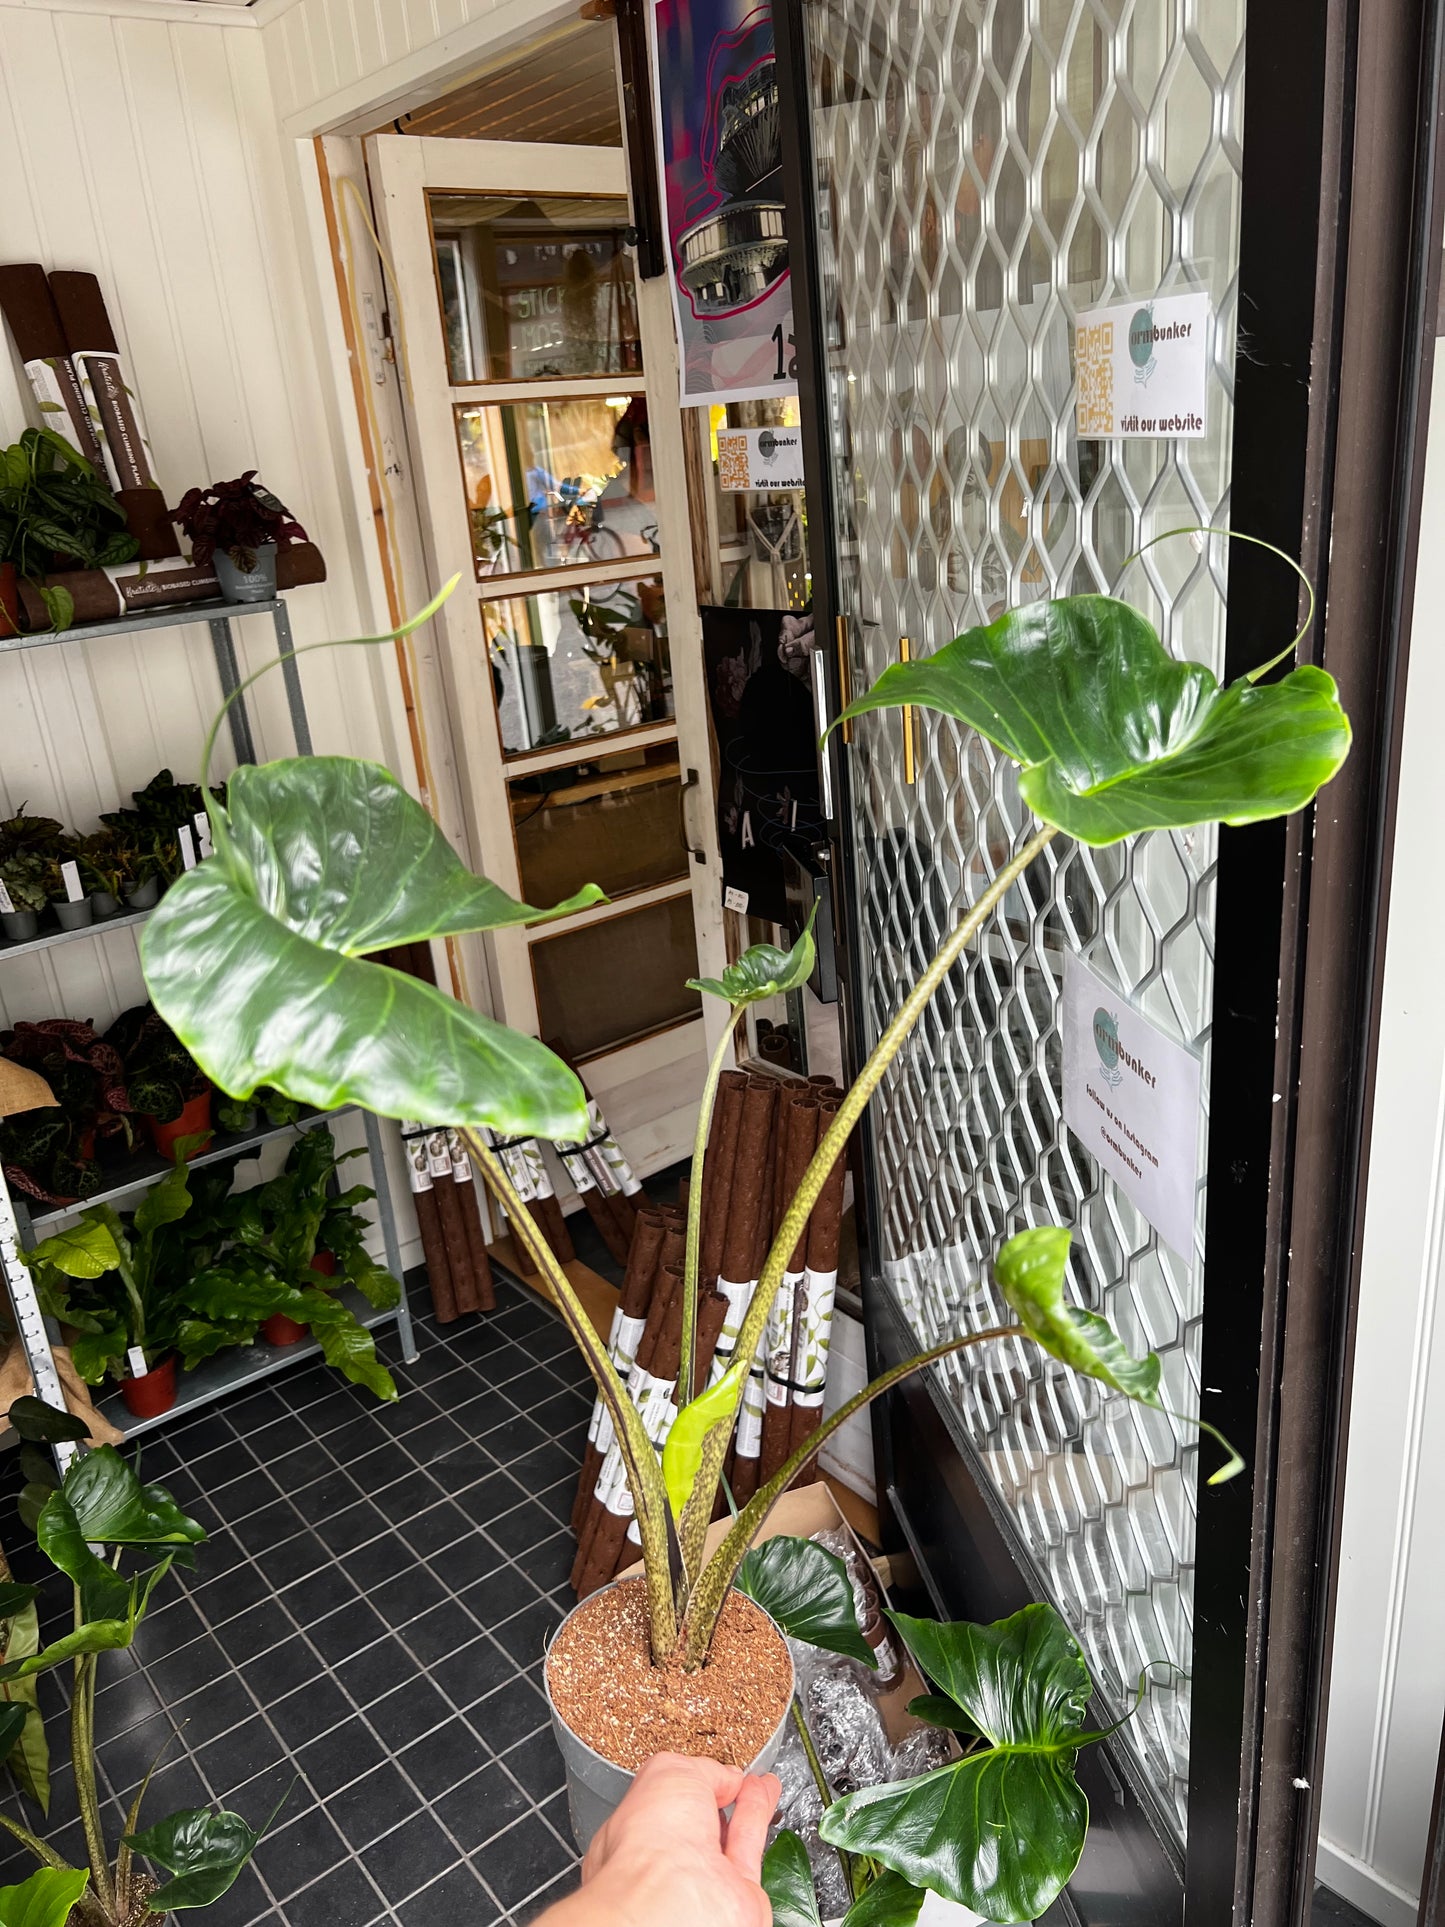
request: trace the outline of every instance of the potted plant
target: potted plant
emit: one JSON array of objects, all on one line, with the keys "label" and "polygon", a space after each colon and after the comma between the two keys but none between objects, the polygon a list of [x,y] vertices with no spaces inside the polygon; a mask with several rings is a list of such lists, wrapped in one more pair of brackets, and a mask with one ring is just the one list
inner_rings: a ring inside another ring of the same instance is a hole
[{"label": "potted plant", "polygon": [[[689,1384],[697,1312],[702,1157],[727,1038],[707,1069],[690,1197],[677,1419],[659,1456],[586,1313],[481,1131],[575,1139],[586,1127],[579,1081],[544,1046],[364,957],[386,945],[539,920],[598,900],[594,889],[541,913],[467,871],[423,808],[381,767],[346,758],[302,757],[239,770],[211,817],[216,856],[170,890],[142,938],[143,971],[156,1006],[220,1087],[242,1099],[263,1082],[318,1106],[349,1099],[383,1115],[453,1123],[527,1249],[595,1378],[627,1471],[646,1575],[585,1600],[557,1636],[544,1674],[576,1804],[591,1793],[593,1818],[627,1786],[640,1716],[629,1719],[619,1689],[663,1718],[649,1723],[649,1745],[722,1753],[739,1767],[767,1754],[789,1703],[791,1669],[778,1627],[806,1619],[817,1563],[796,1553],[799,1585],[774,1594],[774,1626],[736,1593],[738,1573],[773,1504],[841,1423],[906,1375],[971,1346],[1027,1342],[1119,1395],[1159,1409],[1159,1358],[1134,1358],[1104,1318],[1069,1301],[1067,1229],[1039,1225],[1007,1242],[994,1264],[1007,1321],[948,1339],[884,1374],[832,1414],[755,1494],[709,1557],[706,1538],[747,1377],[791,1253],[859,1115],[952,965],[1048,843],[1061,834],[1099,846],[1152,830],[1264,820],[1304,808],[1348,754],[1349,729],[1331,677],[1311,665],[1262,681],[1284,656],[1224,689],[1204,667],[1172,659],[1143,615],[1112,597],[1039,599],[911,664],[892,667],[848,714],[901,704],[938,709],[977,729],[1019,766],[1018,787],[1038,826],[956,925],[881,1035],[826,1131],[781,1220],[725,1375],[702,1391]],[[927,1861],[911,1841],[881,1840],[871,1857],[913,1884],[946,1893],[1009,1894],[1017,1832],[1000,1837],[981,1804],[957,1801],[943,1815],[950,1852]],[[733,1014],[810,974],[813,942],[807,932],[790,954],[759,945],[703,990],[725,997]],[[1050,1779],[1032,1832],[1049,1853],[1029,1905],[1061,1890],[1077,1861],[1083,1833],[1052,1819],[1082,1797]],[[686,1712],[695,1687],[722,1694],[728,1672],[755,1686],[751,1727],[714,1728],[704,1744]],[[1020,1658],[1030,1695],[1049,1702],[1050,1689],[1027,1645]],[[587,1708],[605,1688],[615,1724],[589,1729]],[[232,964],[239,945],[253,965],[239,982]]]},{"label": "potted plant", "polygon": [[123,1012],[107,1031],[105,1041],[119,1052],[133,1110],[146,1120],[157,1154],[169,1158],[175,1143],[182,1138],[191,1139],[193,1152],[208,1139],[211,1129],[211,1085],[191,1055],[150,1005],[141,1005]]},{"label": "potted plant", "polygon": [[[52,856],[46,859],[45,884],[48,903],[61,929],[69,930],[90,926],[94,914],[90,896],[81,883],[78,858],[79,839],[66,838]],[[69,863],[75,863],[75,886],[79,893],[73,896],[66,872]]]},{"label": "potted plant", "polygon": [[47,860],[39,854],[24,849],[0,857],[0,884],[4,885],[9,907],[0,909],[0,928],[8,942],[29,942],[38,934],[39,916],[49,901],[47,885]]},{"label": "potted plant", "polygon": [[57,434],[46,428],[26,429],[18,442],[0,452],[0,606],[6,634],[19,632],[18,579],[32,582],[56,631],[70,626],[75,611],[69,591],[46,585],[45,575],[57,567],[109,568],[136,556],[139,542],[125,528],[124,511],[96,469]]},{"label": "potted plant", "polygon": [[215,1117],[220,1128],[232,1134],[247,1134],[257,1127],[258,1118],[263,1115],[270,1126],[278,1127],[297,1122],[302,1107],[293,1100],[278,1092],[262,1087],[248,1100],[236,1100],[220,1094],[215,1104]]},{"label": "potted plant", "polygon": [[134,885],[133,855],[123,832],[113,827],[103,827],[77,841],[77,855],[82,877],[89,886],[92,911],[96,922],[109,919],[120,912],[123,897]]},{"label": "potted plant", "polygon": [[189,490],[173,513],[176,522],[191,540],[193,559],[199,564],[211,563],[215,567],[222,594],[229,601],[251,602],[268,600],[276,594],[276,550],[278,541],[297,527],[279,500],[254,482],[255,469],[235,479]]},{"label": "potted plant", "polygon": [[[141,1815],[154,1764],[131,1805],[115,1852],[106,1840],[96,1767],[94,1708],[100,1657],[104,1652],[131,1647],[155,1590],[174,1564],[191,1565],[207,1538],[203,1526],[183,1513],[165,1487],[144,1484],[113,1448],[105,1445],[76,1457],[60,1480],[45,1445],[86,1438],[85,1423],[28,1396],[10,1406],[27,1480],[20,1506],[47,1559],[72,1586],[71,1623],[38,1650],[12,1657],[11,1629],[34,1610],[41,1588],[0,1582],[0,1618],[6,1650],[0,1681],[22,1685],[64,1664],[72,1666],[70,1752],[87,1864],[75,1870],[33,1830],[0,1813],[0,1824],[42,1863],[42,1870],[18,1888],[4,1890],[0,1927],[141,1927],[173,1912],[207,1906],[227,1892],[263,1837],[235,1813],[210,1808],[178,1812],[142,1830]],[[0,1703],[0,1758],[22,1744],[29,1716],[24,1701]],[[171,1877],[163,1882],[140,1866],[141,1860]],[[126,1570],[139,1555],[139,1569]]]}]

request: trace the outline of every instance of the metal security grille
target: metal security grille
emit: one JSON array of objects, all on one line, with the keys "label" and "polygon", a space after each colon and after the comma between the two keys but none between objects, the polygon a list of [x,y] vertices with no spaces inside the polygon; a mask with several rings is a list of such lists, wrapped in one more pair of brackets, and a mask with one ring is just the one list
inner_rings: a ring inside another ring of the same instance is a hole
[{"label": "metal security grille", "polygon": [[[1224,544],[1177,538],[1128,563],[1150,536],[1184,525],[1227,523],[1238,242],[1243,0],[811,0],[807,13],[840,569],[853,690],[864,688],[909,642],[919,655],[1010,603],[1046,594],[1122,588],[1150,612],[1175,654],[1222,666]],[[1076,949],[1170,1034],[1209,1060],[1214,837],[1156,835],[1097,853],[1058,839],[1014,890],[981,946],[955,970],[872,1109],[885,1276],[922,1341],[997,1319],[986,1263],[1003,1238],[1031,1223],[1075,1226],[1076,1302],[1105,1311],[1134,1349],[1161,1352],[1166,1405],[1186,1419],[1198,1411],[1203,1185],[1193,1255],[1170,1252],[1062,1124],[1058,1011],[1063,953]],[[1166,1824],[1185,1835],[1197,1443],[1192,1427],[1104,1395],[1018,1346],[951,1360],[945,1384],[1040,1576],[1083,1643],[1102,1693],[1122,1711],[1151,1661],[1154,1688],[1123,1736]],[[916,714],[917,781],[905,781],[902,717],[894,711],[855,726],[851,767],[867,1020],[875,1036],[950,925],[1029,834],[1011,771],[970,731]],[[1200,287],[1211,293],[1213,374],[1205,440],[1084,442],[1076,435],[1072,324],[1080,309]]]}]

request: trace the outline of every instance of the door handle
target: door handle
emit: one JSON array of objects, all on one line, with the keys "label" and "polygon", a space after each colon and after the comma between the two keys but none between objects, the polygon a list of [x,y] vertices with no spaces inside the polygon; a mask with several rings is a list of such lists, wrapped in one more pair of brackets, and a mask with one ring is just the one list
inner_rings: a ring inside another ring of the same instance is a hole
[{"label": "door handle", "polygon": [[690,840],[687,822],[687,795],[690,790],[699,787],[700,780],[696,769],[687,769],[679,791],[679,813],[680,835],[684,847],[699,865],[706,865],[707,855],[705,849],[693,844]]},{"label": "door handle", "polygon": [[[903,780],[906,785],[913,786],[916,782],[916,753],[914,713],[912,706],[903,706],[901,710],[903,743]],[[911,640],[905,636],[899,639],[899,661],[905,663],[911,660]]]}]

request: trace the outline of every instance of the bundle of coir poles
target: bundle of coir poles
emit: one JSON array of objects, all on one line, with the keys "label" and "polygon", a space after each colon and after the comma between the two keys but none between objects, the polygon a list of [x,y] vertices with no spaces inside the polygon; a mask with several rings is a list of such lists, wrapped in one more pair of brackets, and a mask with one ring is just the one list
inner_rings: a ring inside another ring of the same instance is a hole
[{"label": "bundle of coir poles", "polygon": [[[767,1254],[802,1175],[842,1096],[832,1079],[788,1080],[736,1071],[724,1073],[713,1115],[705,1167],[694,1385],[713,1383],[732,1365],[737,1339]],[[838,1258],[846,1164],[837,1161],[789,1262],[750,1376],[725,1477],[739,1506],[821,1422]],[[610,1339],[613,1359],[659,1451],[675,1418],[682,1317],[683,1214],[676,1207],[652,1207],[638,1212],[620,1300]],[[581,1597],[605,1584],[639,1555],[632,1500],[607,1414],[597,1401],[572,1516],[579,1543],[571,1581]]]}]

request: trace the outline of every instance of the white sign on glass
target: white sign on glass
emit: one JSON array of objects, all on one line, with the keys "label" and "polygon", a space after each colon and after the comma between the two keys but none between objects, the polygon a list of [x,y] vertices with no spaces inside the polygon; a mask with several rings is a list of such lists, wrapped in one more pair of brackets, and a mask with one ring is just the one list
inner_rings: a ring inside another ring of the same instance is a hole
[{"label": "white sign on glass", "polygon": [[1084,311],[1076,318],[1077,432],[1082,439],[1199,439],[1206,434],[1210,322],[1210,295],[1204,290]]},{"label": "white sign on glass", "polygon": [[719,484],[724,492],[747,492],[801,490],[805,485],[800,431],[796,428],[768,427],[733,430],[718,429],[717,438]]},{"label": "white sign on glass", "polygon": [[1172,1250],[1189,1261],[1193,1254],[1201,1105],[1201,1063],[1193,1053],[1161,1032],[1077,955],[1068,952],[1064,959],[1063,1016],[1063,1109],[1065,1122]]}]

